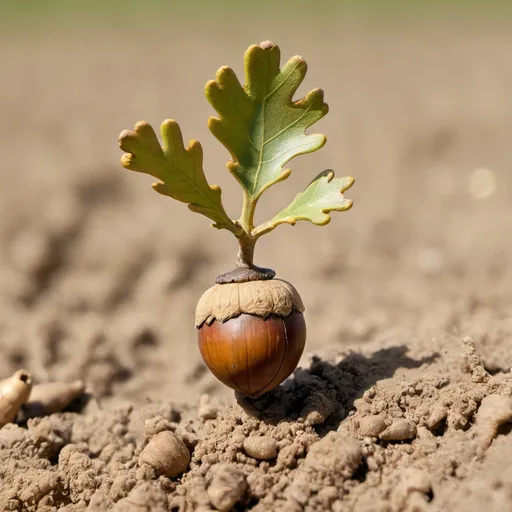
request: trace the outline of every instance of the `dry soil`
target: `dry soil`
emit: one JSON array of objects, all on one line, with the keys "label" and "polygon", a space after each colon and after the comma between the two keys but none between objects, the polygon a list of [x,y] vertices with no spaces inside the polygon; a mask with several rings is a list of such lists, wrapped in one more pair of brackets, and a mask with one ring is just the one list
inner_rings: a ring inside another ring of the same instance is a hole
[{"label": "dry soil", "polygon": [[[1,92],[0,97],[0,377],[6,377],[21,367],[31,372],[36,382],[84,380],[89,391],[65,412],[7,425],[0,430],[0,510],[26,511],[190,511],[194,510],[315,511],[504,511],[512,508],[512,395],[512,236],[512,34],[504,24],[446,22],[377,25],[333,19],[326,25],[287,18],[244,23],[229,19],[200,22],[192,19],[149,23],[131,21],[69,25],[4,27],[0,39]],[[211,112],[203,96],[203,84],[225,63],[240,71],[244,48],[268,38],[282,46],[283,59],[300,53],[310,65],[303,93],[316,86],[324,87],[331,112],[318,126],[329,138],[324,150],[292,162],[293,176],[273,188],[261,202],[259,219],[273,214],[324,168],[355,177],[352,211],[334,216],[329,227],[282,226],[259,242],[256,261],[296,285],[306,306],[308,344],[299,368],[282,387],[254,401],[236,397],[207,372],[198,353],[193,323],[195,305],[201,293],[235,262],[236,245],[230,234],[211,230],[206,220],[152,191],[149,178],[120,169],[116,136],[142,118],[156,125],[167,117],[180,121],[186,137],[203,141],[208,179],[222,186],[227,209],[235,216],[241,200],[237,185],[224,169],[228,154],[207,132],[206,119]],[[138,455],[159,432],[174,431],[192,457],[186,471],[173,479],[159,474],[163,466],[143,464]]]}]

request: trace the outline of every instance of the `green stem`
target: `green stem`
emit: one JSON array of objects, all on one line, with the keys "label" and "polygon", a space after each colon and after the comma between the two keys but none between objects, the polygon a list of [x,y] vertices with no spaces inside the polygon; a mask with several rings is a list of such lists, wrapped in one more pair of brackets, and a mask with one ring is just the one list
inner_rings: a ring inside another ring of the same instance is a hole
[{"label": "green stem", "polygon": [[248,193],[244,191],[242,211],[239,223],[243,230],[241,234],[237,236],[239,243],[239,250],[238,254],[237,267],[246,268],[252,268],[254,265],[254,251],[256,240],[251,233],[254,228],[254,216],[257,200],[254,200]]},{"label": "green stem", "polygon": [[277,224],[272,223],[272,221],[268,221],[259,225],[252,230],[251,234],[255,241],[257,240],[263,235],[268,233],[277,227]]},{"label": "green stem", "polygon": [[246,232],[246,233],[250,234],[254,227],[254,217],[257,200],[254,200],[245,190],[244,192],[242,209],[242,213],[239,222],[240,224]]}]

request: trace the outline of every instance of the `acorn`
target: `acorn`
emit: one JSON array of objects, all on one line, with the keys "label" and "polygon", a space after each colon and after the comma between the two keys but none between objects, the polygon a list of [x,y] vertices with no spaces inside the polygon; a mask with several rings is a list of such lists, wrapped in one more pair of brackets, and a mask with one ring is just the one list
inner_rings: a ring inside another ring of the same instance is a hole
[{"label": "acorn", "polygon": [[[255,266],[254,261],[255,243],[282,224],[294,225],[301,220],[320,226],[327,225],[331,220],[331,213],[348,211],[353,203],[342,194],[355,183],[351,176],[337,177],[332,169],[323,170],[283,209],[262,224],[255,224],[255,211],[262,194],[271,187],[287,179],[292,171],[284,165],[299,155],[316,151],[326,144],[326,136],[319,133],[305,133],[309,128],[328,113],[323,90],[318,87],[301,98],[294,98],[306,74],[307,64],[301,56],[293,56],[281,67],[280,48],[271,41],[264,41],[257,45],[251,45],[244,54],[245,84],[241,83],[232,68],[223,65],[217,72],[215,78],[208,81],[204,90],[207,99],[218,115],[208,118],[209,130],[229,152],[231,158],[226,166],[242,188],[243,198],[240,217],[236,220],[226,212],[222,200],[220,186],[208,182],[203,167],[203,151],[200,143],[192,138],[186,146],[179,123],[172,119],[165,119],[160,126],[161,142],[152,126],[144,120],[136,123],[133,130],[122,130],[118,143],[123,152],[121,163],[126,169],[150,175],[158,180],[152,185],[156,192],[186,204],[191,211],[206,216],[215,228],[231,232],[238,241],[239,249],[235,270],[217,277],[216,284],[205,292],[197,304],[195,322],[200,353],[206,365],[217,379],[243,395],[255,398],[275,388],[294,371],[303,353],[306,337],[303,302],[292,284],[275,277],[275,271]],[[173,225],[187,231],[178,219]]]},{"label": "acorn", "polygon": [[206,365],[218,380],[242,394],[254,398],[278,386],[294,371],[303,353],[306,339],[306,324],[303,316],[304,308],[302,301],[296,289],[288,282],[279,279],[244,281],[217,284],[207,290],[200,299],[197,306],[195,319],[200,353]]}]

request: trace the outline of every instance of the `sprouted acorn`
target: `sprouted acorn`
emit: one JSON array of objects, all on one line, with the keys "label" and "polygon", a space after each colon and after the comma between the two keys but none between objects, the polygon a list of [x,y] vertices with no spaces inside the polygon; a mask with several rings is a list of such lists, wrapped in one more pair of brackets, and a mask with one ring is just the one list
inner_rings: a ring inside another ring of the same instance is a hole
[{"label": "sprouted acorn", "polygon": [[281,224],[294,224],[300,219],[319,225],[330,223],[330,212],[348,210],[353,203],[342,194],[355,183],[352,177],[335,178],[332,170],[323,171],[285,208],[270,220],[258,225],[254,224],[255,209],[263,192],[273,185],[288,178],[292,170],[283,168],[288,161],[299,155],[316,151],[325,145],[326,137],[321,134],[305,134],[306,130],[329,112],[321,89],[316,89],[295,102],[293,97],[305,77],[307,66],[301,56],[292,57],[280,70],[280,51],[278,46],[268,41],[248,48],[244,56],[245,82],[243,87],[230,67],[220,67],[215,78],[206,84],[205,95],[219,117],[209,117],[208,128],[231,154],[227,167],[243,189],[243,204],[240,218],[232,221],[222,205],[220,188],[207,182],[202,165],[203,156],[201,144],[193,139],[185,149],[180,128],[174,120],[165,120],[161,126],[162,145],[149,123],[138,122],[133,130],[124,130],[119,137],[119,145],[125,152],[120,160],[125,168],[151,175],[160,180],[152,186],[158,192],[188,204],[190,210],[204,215],[214,222],[214,227],[231,231],[239,243],[238,258],[234,269],[217,277],[216,284],[206,291],[198,302],[195,319],[200,352],[207,366],[220,381],[244,395],[255,398],[276,387],[294,371],[304,350],[306,335],[303,303],[297,291],[290,283],[276,278],[274,270],[257,266],[254,262],[254,251],[257,240]]}]

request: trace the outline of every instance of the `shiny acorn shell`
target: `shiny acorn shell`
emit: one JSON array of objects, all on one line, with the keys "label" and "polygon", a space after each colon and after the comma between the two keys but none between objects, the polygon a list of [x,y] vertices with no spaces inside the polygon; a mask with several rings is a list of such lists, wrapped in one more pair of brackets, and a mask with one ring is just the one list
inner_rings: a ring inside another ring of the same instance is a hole
[{"label": "shiny acorn shell", "polygon": [[217,284],[205,292],[198,304],[196,312],[196,326],[198,330],[198,343],[203,360],[215,377],[228,386],[244,395],[255,398],[276,387],[288,377],[296,368],[304,349],[306,338],[306,327],[303,315],[304,307],[298,292],[290,283],[277,279],[262,281],[252,281],[240,283]]}]

